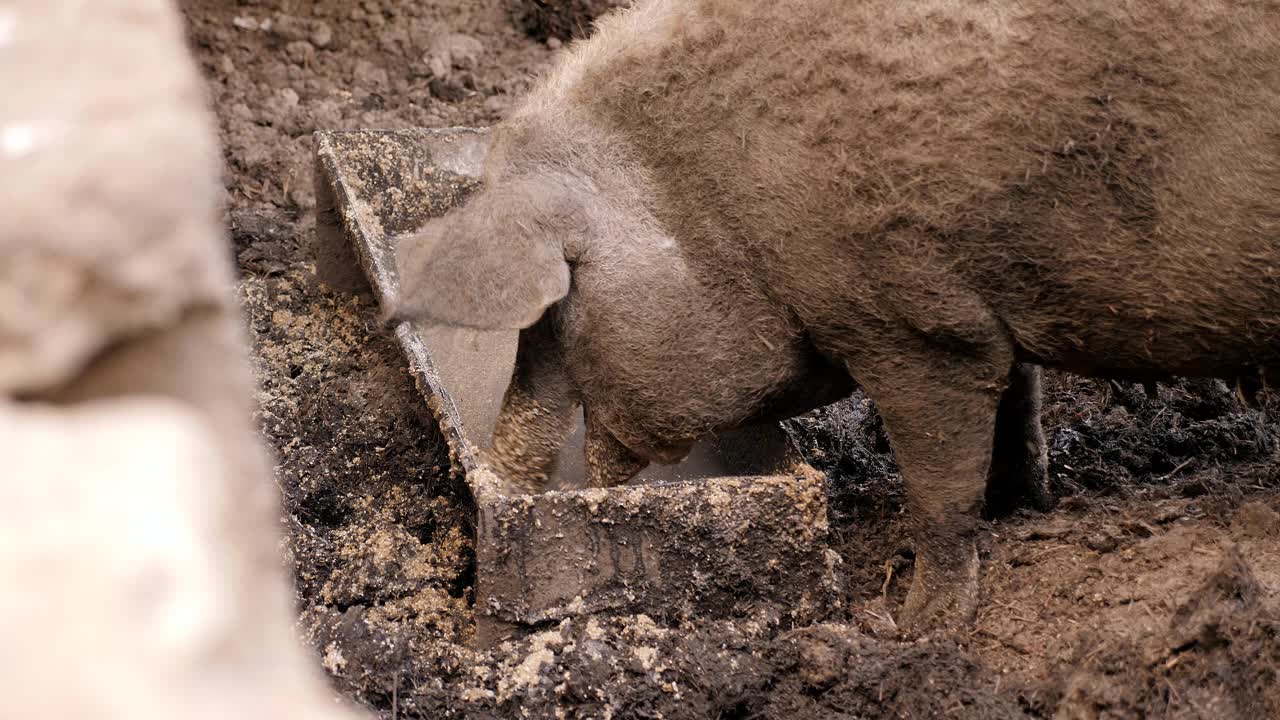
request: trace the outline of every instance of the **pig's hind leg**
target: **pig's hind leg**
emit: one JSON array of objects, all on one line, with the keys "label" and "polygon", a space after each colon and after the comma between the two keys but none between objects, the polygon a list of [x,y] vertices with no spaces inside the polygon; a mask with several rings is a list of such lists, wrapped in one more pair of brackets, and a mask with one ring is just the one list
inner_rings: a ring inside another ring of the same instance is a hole
[{"label": "pig's hind leg", "polygon": [[1049,491],[1047,480],[1047,448],[1041,421],[1041,371],[1038,366],[1021,363],[1014,366],[1009,375],[1009,385],[1002,395],[997,414],[992,456],[986,491],[986,513],[992,517],[1005,516],[1020,507],[1029,507],[1043,512],[1053,508],[1055,500]]},{"label": "pig's hind leg", "polygon": [[913,580],[900,616],[902,626],[913,635],[968,627],[977,611],[980,572],[977,541],[999,410],[1014,364],[1014,346],[1003,326],[979,298],[958,285],[948,286],[949,277],[941,272],[936,278],[907,287],[882,301],[877,316],[845,314],[843,323],[822,333],[830,351],[844,358],[850,373],[872,399],[880,413],[905,482],[908,510],[916,556]]},{"label": "pig's hind leg", "polygon": [[976,543],[999,405],[1007,371],[936,363],[934,358],[924,355],[890,358],[852,370],[880,411],[892,448],[905,481],[909,520],[915,547],[915,568],[912,583],[901,613],[901,624],[910,632],[918,634],[965,627],[973,621],[978,606],[979,566]]}]

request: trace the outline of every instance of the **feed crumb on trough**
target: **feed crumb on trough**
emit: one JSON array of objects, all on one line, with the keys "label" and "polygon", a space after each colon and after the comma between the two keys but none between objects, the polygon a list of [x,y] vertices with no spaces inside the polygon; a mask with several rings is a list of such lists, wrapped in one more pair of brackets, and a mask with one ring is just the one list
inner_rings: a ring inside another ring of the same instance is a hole
[{"label": "feed crumb on trough", "polygon": [[332,674],[337,674],[341,672],[346,665],[347,662],[340,649],[336,643],[331,643],[326,647],[322,662],[322,666]]}]

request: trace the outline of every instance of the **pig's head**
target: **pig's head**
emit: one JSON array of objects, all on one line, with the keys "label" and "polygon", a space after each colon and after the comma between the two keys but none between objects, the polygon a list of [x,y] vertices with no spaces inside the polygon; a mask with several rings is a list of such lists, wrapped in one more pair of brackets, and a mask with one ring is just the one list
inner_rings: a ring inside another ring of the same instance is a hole
[{"label": "pig's head", "polygon": [[571,179],[559,173],[543,172],[498,179],[472,197],[465,205],[427,223],[419,231],[402,239],[396,250],[401,289],[390,314],[392,319],[494,330],[516,330],[531,326],[551,306],[569,294],[572,248],[584,235],[587,225],[584,204]]}]

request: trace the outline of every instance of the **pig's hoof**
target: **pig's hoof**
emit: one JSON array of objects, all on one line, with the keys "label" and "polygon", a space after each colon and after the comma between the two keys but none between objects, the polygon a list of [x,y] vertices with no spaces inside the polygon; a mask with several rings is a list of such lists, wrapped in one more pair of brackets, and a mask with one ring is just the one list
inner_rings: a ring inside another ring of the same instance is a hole
[{"label": "pig's hoof", "polygon": [[949,558],[930,558],[928,553],[917,554],[913,580],[901,613],[900,627],[907,635],[918,637],[939,634],[949,634],[971,628],[976,618],[979,590],[979,563],[975,544],[968,540],[968,547],[957,554],[952,551]]},{"label": "pig's hoof", "polygon": [[1021,458],[1017,461],[1003,462],[996,458],[993,463],[988,483],[985,501],[987,516],[993,518],[1004,517],[1023,507],[1030,508],[1040,512],[1052,510],[1057,501],[1049,490],[1046,463],[1037,458]]},{"label": "pig's hoof", "polygon": [[1047,470],[1042,468],[1037,478],[1028,482],[1023,495],[1025,506],[1029,507],[1040,512],[1047,512],[1053,509],[1057,503],[1057,499],[1049,490],[1047,478]]},{"label": "pig's hoof", "polygon": [[549,481],[547,474],[533,470],[519,463],[504,462],[505,457],[500,454],[481,452],[479,459],[482,464],[486,465],[499,480],[498,491],[505,496],[529,495],[541,493]]}]

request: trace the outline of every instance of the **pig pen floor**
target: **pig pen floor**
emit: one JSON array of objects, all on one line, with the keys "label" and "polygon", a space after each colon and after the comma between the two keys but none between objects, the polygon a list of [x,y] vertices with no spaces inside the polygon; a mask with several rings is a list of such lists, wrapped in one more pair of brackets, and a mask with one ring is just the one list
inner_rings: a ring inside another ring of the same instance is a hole
[{"label": "pig pen floor", "polygon": [[[1053,376],[1047,385],[1046,416],[1058,510],[993,521],[984,548],[984,607],[973,632],[946,641],[901,642],[890,623],[911,575],[900,484],[875,414],[856,399],[790,424],[830,480],[831,519],[845,602],[824,624],[789,628],[782,608],[761,607],[756,618],[666,628],[645,617],[567,623],[488,653],[472,650],[470,510],[464,488],[447,478],[440,440],[393,344],[377,330],[371,297],[329,292],[310,279],[312,129],[476,125],[493,123],[552,53],[515,31],[497,0],[392,1],[184,0],[195,50],[208,76],[226,153],[229,225],[261,384],[261,425],[279,460],[277,478],[284,500],[285,555],[298,587],[299,628],[339,691],[387,717],[793,718],[868,717],[1260,718],[1280,716],[1280,482],[1274,418],[1243,408],[1226,386],[1215,383],[1166,385],[1151,399],[1139,388]],[[436,31],[466,34],[466,53],[444,77],[433,77],[424,55],[439,54]]]}]

